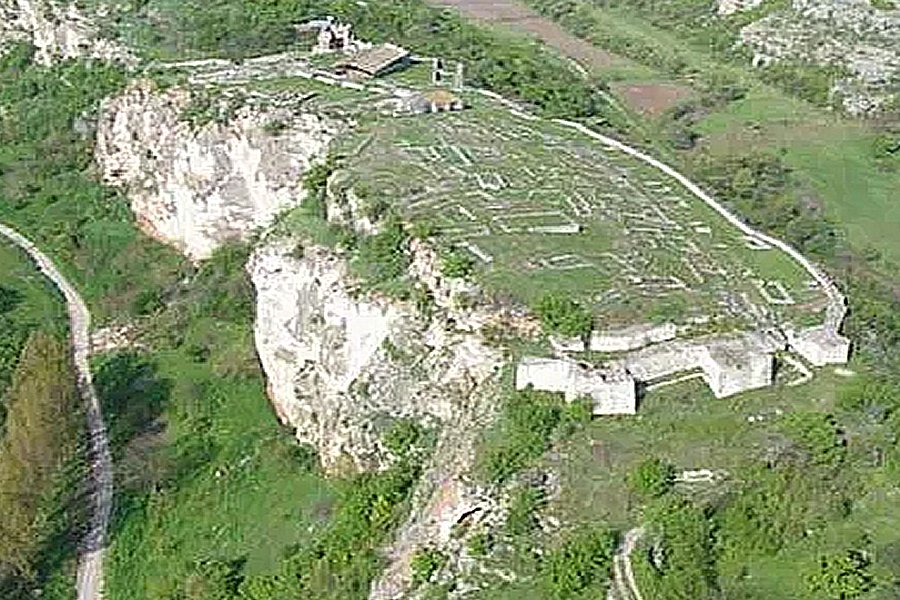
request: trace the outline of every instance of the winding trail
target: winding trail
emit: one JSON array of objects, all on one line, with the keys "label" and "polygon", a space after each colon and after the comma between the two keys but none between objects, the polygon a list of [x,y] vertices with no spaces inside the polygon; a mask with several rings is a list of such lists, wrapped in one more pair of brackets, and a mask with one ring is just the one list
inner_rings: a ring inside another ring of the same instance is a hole
[{"label": "winding trail", "polygon": [[112,460],[105,426],[98,396],[93,385],[89,364],[90,344],[90,312],[75,288],[65,278],[49,258],[43,253],[27,238],[8,226],[0,224],[0,235],[27,253],[46,277],[58,288],[65,298],[70,321],[71,340],[74,362],[78,377],[78,388],[86,407],[91,457],[91,517],[89,527],[84,537],[79,559],[76,584],[78,600],[100,600],[102,596],[103,574],[103,554],[112,504],[113,488]]},{"label": "winding trail", "polygon": [[644,533],[644,528],[636,528],[628,531],[625,535],[620,546],[613,560],[615,594],[611,591],[610,598],[617,598],[617,600],[643,600],[635,579],[631,561],[631,554]]}]

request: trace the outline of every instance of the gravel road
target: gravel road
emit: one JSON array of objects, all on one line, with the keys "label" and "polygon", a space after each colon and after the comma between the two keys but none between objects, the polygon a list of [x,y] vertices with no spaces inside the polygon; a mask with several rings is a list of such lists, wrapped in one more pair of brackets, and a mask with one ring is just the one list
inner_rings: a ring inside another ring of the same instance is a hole
[{"label": "gravel road", "polygon": [[27,253],[46,277],[58,288],[65,298],[70,321],[71,342],[78,379],[78,388],[86,407],[91,457],[91,522],[83,541],[79,558],[76,587],[78,600],[100,600],[102,596],[103,572],[103,554],[112,504],[113,490],[112,460],[100,403],[93,384],[89,365],[90,343],[90,313],[82,298],[46,255],[40,251],[34,243],[10,227],[0,224],[0,236],[4,237]]}]

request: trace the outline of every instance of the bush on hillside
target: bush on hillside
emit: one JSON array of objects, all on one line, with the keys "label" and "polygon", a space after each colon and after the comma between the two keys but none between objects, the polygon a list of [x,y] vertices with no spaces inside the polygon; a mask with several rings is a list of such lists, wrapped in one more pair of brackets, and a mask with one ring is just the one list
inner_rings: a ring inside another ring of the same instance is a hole
[{"label": "bush on hillside", "polygon": [[596,597],[603,593],[609,576],[616,544],[616,536],[610,530],[593,527],[579,528],[580,529],[569,537],[557,548],[551,551],[545,558],[540,569],[544,585],[548,592],[549,597],[555,600],[565,600],[579,598],[589,589],[595,590]]},{"label": "bush on hillside", "polygon": [[554,292],[550,292],[544,295],[535,305],[534,309],[547,332],[567,337],[585,337],[590,334],[593,324],[593,316],[582,304],[571,298]]}]

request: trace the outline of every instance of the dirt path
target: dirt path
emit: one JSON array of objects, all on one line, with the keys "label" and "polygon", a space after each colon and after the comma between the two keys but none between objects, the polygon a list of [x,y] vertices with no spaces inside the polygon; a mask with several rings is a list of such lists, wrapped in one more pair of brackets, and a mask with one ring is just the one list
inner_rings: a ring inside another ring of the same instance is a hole
[{"label": "dirt path", "polygon": [[103,572],[102,567],[103,555],[113,495],[112,462],[105,426],[98,397],[94,388],[89,365],[90,343],[90,314],[85,303],[76,290],[57,269],[49,258],[44,254],[28,239],[9,227],[0,224],[0,234],[27,253],[41,271],[64,294],[70,321],[71,339],[74,361],[78,376],[78,387],[86,408],[91,456],[92,493],[91,498],[92,509],[90,526],[85,536],[79,560],[76,585],[78,600],[100,600],[102,596]]},{"label": "dirt path", "polygon": [[549,46],[579,63],[583,68],[601,70],[617,64],[628,63],[626,59],[603,50],[573,35],[554,22],[542,16],[532,9],[515,0],[428,0],[431,4],[456,8],[464,15],[475,20],[498,25],[506,25],[512,29],[533,35]]},{"label": "dirt path", "polygon": [[637,585],[632,568],[631,555],[644,532],[643,528],[635,528],[627,532],[614,558],[614,589],[610,590],[610,597],[619,600],[643,600]]},{"label": "dirt path", "polygon": [[[571,59],[582,69],[599,73],[614,66],[626,65],[633,62],[624,57],[607,51],[571,33],[552,20],[545,17],[517,0],[427,0],[430,4],[458,9],[465,17],[493,25],[505,26],[516,32],[533,35],[545,44]],[[613,92],[634,111],[649,116],[657,116],[693,93],[689,86],[671,82],[632,82],[613,85]]]}]

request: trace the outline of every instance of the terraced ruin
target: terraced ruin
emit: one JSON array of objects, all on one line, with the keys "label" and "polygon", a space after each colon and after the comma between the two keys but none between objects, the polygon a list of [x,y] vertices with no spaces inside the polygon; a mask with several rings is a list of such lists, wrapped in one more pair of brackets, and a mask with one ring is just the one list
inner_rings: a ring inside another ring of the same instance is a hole
[{"label": "terraced ruin", "polygon": [[348,156],[347,172],[335,193],[352,195],[364,204],[385,198],[402,216],[434,223],[445,242],[467,249],[481,264],[484,283],[528,303],[550,289],[562,290],[593,306],[602,324],[621,327],[646,320],[673,320],[684,324],[713,321],[735,326],[758,327],[790,321],[801,323],[814,322],[827,304],[827,296],[804,269],[771,245],[736,228],[678,183],[651,166],[563,124],[540,120],[509,110],[492,99],[469,96],[470,110],[418,118],[376,118],[363,124],[337,151]]},{"label": "terraced ruin", "polygon": [[[368,235],[391,213],[412,224],[426,224],[437,232],[436,244],[465,251],[476,264],[475,279],[491,296],[528,307],[550,290],[574,298],[593,312],[596,328],[589,340],[551,340],[556,362],[523,362],[519,380],[574,395],[592,395],[598,415],[636,411],[637,382],[650,386],[687,373],[704,378],[718,397],[772,384],[775,376],[774,355],[789,348],[814,365],[846,362],[850,344],[838,334],[844,314],[844,298],[815,266],[779,241],[752,230],[682,176],[646,155],[570,122],[541,119],[497,96],[461,86],[433,74],[430,58],[417,58],[413,67],[388,78],[352,80],[330,71],[320,55],[295,52],[233,64],[228,61],[205,61],[168,66],[182,70],[195,85],[209,86],[229,102],[239,88],[244,102],[327,116],[339,124],[330,151],[339,166],[328,182],[328,217]],[[586,371],[572,362],[588,349],[605,357],[600,371]],[[529,366],[556,373],[554,381],[530,375]]]}]

